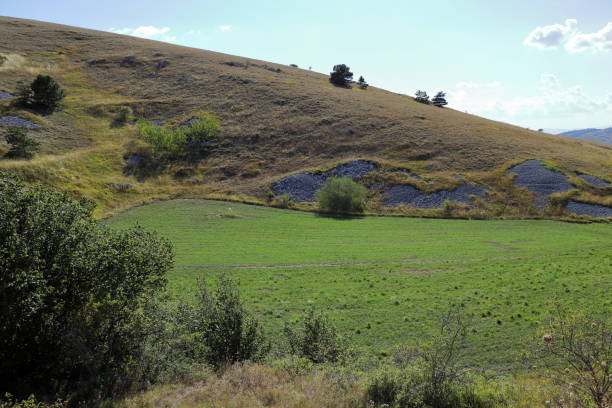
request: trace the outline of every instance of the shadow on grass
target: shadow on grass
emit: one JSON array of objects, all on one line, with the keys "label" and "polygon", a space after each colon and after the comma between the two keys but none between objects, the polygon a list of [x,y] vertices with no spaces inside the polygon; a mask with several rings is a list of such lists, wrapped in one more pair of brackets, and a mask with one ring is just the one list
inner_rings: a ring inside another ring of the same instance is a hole
[{"label": "shadow on grass", "polygon": [[366,217],[365,215],[351,214],[341,214],[319,213],[315,213],[316,217],[332,219],[340,221],[348,221],[358,219],[362,219]]}]

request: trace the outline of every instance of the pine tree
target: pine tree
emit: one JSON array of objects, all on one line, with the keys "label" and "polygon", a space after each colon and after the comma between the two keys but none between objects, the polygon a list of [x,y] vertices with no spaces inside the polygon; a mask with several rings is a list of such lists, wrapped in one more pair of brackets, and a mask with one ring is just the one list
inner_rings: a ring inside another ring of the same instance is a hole
[{"label": "pine tree", "polygon": [[438,107],[442,107],[448,104],[448,103],[445,98],[446,95],[445,92],[441,91],[439,92],[438,92],[432,100],[433,105]]},{"label": "pine tree", "polygon": [[367,89],[369,85],[365,80],[363,76],[360,76],[359,81],[358,79],[358,84],[361,89]]},{"label": "pine tree", "polygon": [[417,90],[417,92],[415,94],[415,99],[416,101],[421,103],[428,104],[430,103],[429,98],[429,97],[425,91]]},{"label": "pine tree", "polygon": [[353,77],[353,73],[351,72],[349,67],[344,64],[340,64],[333,67],[333,72],[330,73],[330,82],[338,86],[349,87],[349,81],[351,81]]}]

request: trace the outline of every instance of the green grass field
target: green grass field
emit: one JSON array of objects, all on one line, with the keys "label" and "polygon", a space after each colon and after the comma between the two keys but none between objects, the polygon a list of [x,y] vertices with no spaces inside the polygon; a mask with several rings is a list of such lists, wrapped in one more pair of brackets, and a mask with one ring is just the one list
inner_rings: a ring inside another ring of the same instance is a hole
[{"label": "green grass field", "polygon": [[492,369],[501,370],[519,367],[522,353],[532,341],[541,322],[545,321],[551,298],[558,298],[570,309],[588,310],[598,314],[610,313],[612,308],[612,227],[608,224],[576,224],[547,221],[482,221],[379,217],[349,218],[322,217],[315,214],[230,203],[200,200],[176,200],[156,203],[125,212],[106,222],[117,228],[129,227],[137,223],[170,239],[176,249],[176,268],[168,275],[170,292],[182,295],[193,293],[198,275],[213,280],[223,272],[237,279],[248,307],[260,316],[273,339],[278,339],[283,325],[311,306],[328,310],[342,333],[352,343],[377,353],[386,351],[399,344],[413,344],[433,333],[439,316],[452,305],[462,308],[470,321],[469,354],[471,362]]}]

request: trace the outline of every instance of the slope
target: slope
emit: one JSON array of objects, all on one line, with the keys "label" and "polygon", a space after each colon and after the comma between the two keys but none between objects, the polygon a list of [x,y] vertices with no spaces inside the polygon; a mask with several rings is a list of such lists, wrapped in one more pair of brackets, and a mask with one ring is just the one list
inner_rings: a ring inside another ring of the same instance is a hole
[{"label": "slope", "polygon": [[[273,182],[284,176],[303,170],[325,168],[357,158],[375,161],[387,169],[398,167],[413,170],[432,181],[423,188],[433,190],[458,184],[451,176],[458,172],[469,180],[486,184],[489,189],[502,192],[509,189],[502,180],[508,167],[528,159],[539,159],[571,174],[584,173],[612,179],[612,149],[607,145],[544,134],[462,113],[417,103],[410,97],[372,87],[366,90],[338,88],[331,85],[325,75],[293,67],[109,33],[9,17],[0,17],[0,53],[7,59],[0,69],[0,91],[13,92],[18,80],[30,81],[36,73],[50,73],[68,90],[63,111],[44,117],[15,107],[9,100],[0,101],[0,115],[17,115],[40,125],[32,134],[42,142],[43,154],[30,162],[0,160],[0,167],[18,172],[29,180],[37,180],[91,197],[100,204],[100,217],[151,199],[171,197],[221,197],[263,202]],[[220,117],[229,143],[225,148],[195,163],[175,163],[160,173],[140,180],[125,174],[125,158],[138,134],[134,126],[112,127],[112,107],[128,104],[140,118],[163,120],[173,125],[200,111],[211,111]],[[610,204],[606,194],[587,189],[578,193],[588,200]],[[190,175],[187,179],[175,177],[177,170]],[[386,211],[373,204],[372,211]],[[488,207],[487,214],[499,212]],[[129,188],[116,188],[129,183]]]}]

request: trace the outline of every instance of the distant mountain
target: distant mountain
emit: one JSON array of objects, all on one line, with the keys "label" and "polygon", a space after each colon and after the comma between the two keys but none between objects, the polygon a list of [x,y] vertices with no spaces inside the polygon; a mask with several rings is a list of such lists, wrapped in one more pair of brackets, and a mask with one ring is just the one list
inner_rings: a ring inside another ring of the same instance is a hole
[{"label": "distant mountain", "polygon": [[559,134],[560,136],[564,136],[572,138],[587,140],[612,144],[612,127],[604,129],[591,128],[587,129],[576,130],[560,133]]}]

